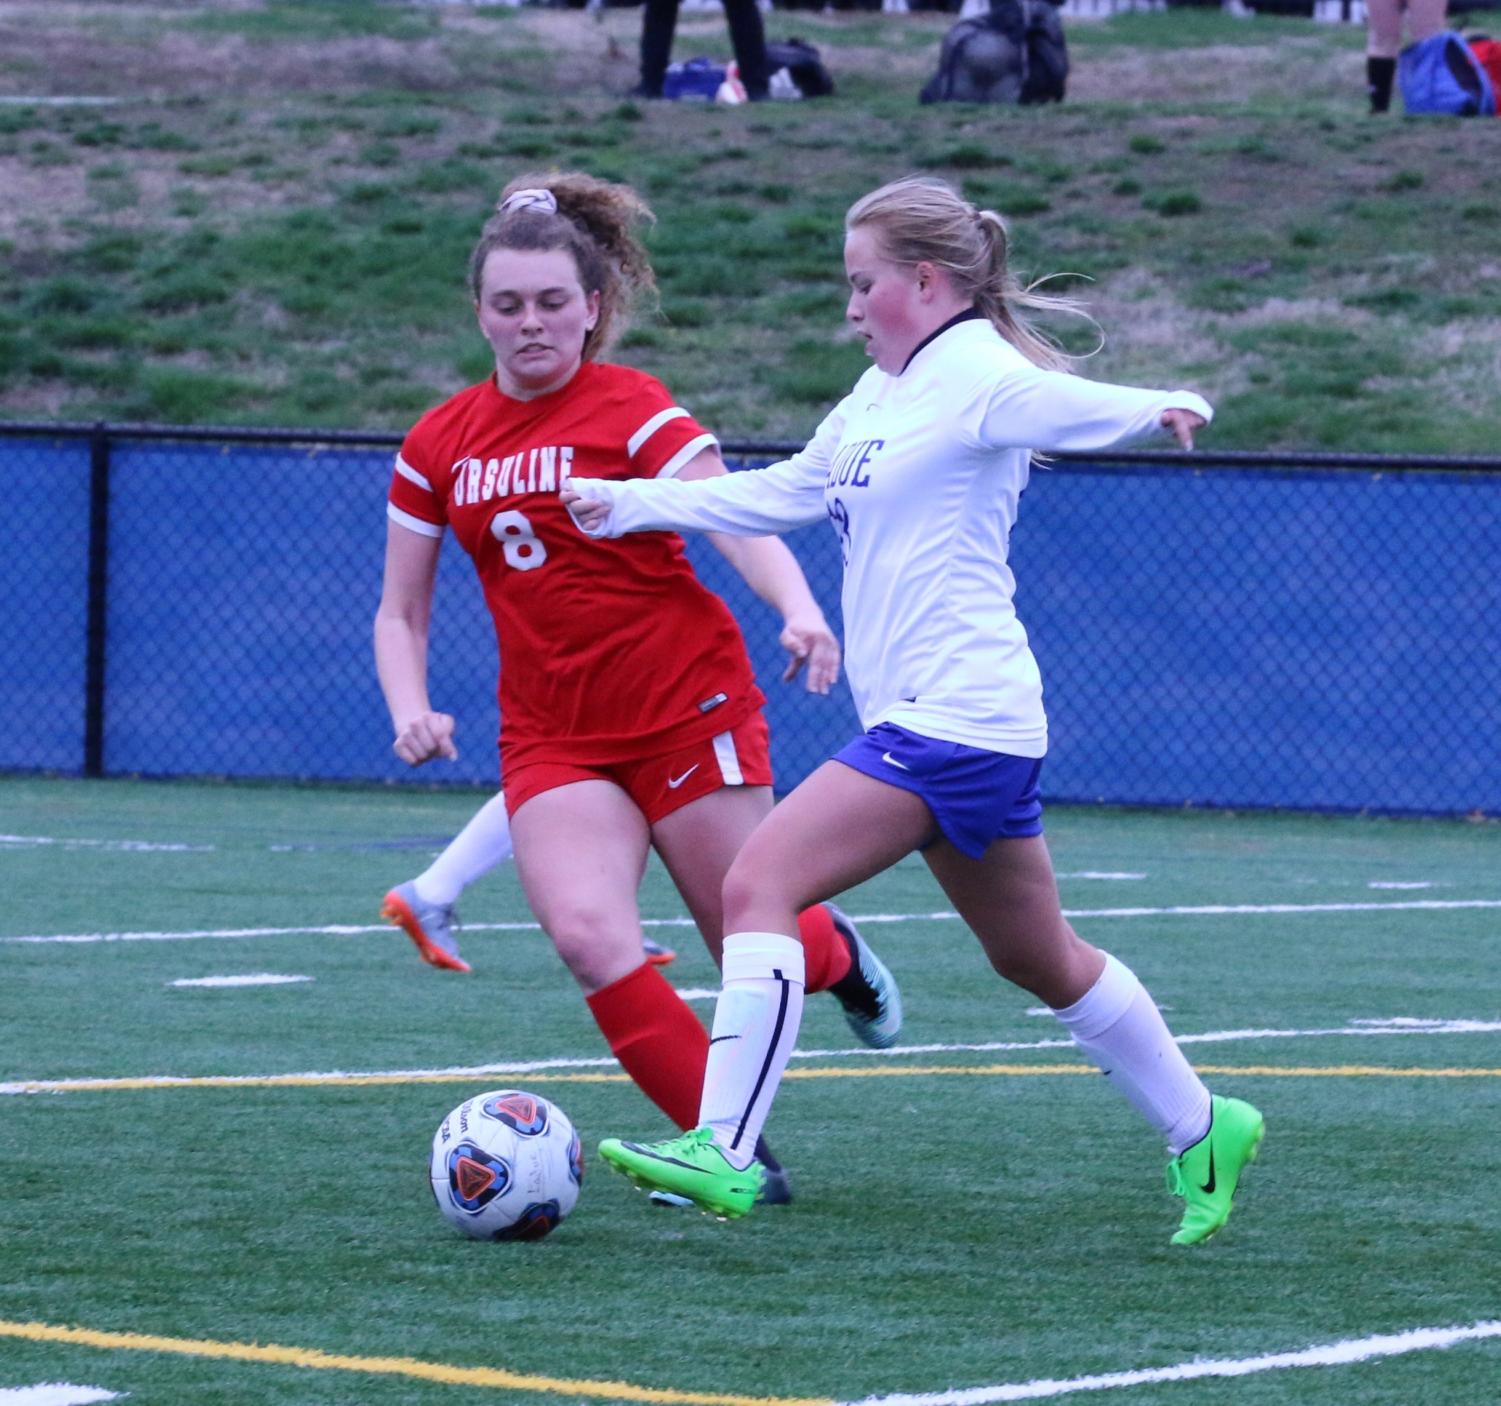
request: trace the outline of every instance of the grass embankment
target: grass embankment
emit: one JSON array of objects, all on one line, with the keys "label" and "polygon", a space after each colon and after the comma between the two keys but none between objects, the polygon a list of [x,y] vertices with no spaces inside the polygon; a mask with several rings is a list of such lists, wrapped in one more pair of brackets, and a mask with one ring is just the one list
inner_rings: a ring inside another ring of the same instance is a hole
[{"label": "grass embankment", "polygon": [[[0,20],[0,96],[104,96],[107,106],[0,105],[0,371],[0,415],[399,429],[442,396],[487,372],[487,350],[473,329],[461,280],[467,249],[501,183],[523,169],[557,164],[634,182],[661,215],[651,241],[662,290],[661,317],[642,317],[616,354],[655,371],[725,436],[803,437],[861,370],[863,355],[841,328],[840,215],[852,197],[912,169],[941,173],[1012,218],[1017,266],[1029,276],[1063,271],[1108,333],[1087,374],[1130,382],[1195,384],[1220,402],[1216,446],[1494,453],[1501,414],[1501,205],[1495,198],[1492,124],[1365,117],[1358,29],[1183,11],[1069,23],[1074,69],[1068,103],[1048,110],[919,106],[914,99],[951,17],[772,14],[769,31],[818,42],[840,86],[834,101],[734,109],[626,102],[640,12],[302,3],[11,4]],[[676,52],[728,55],[722,18],[687,15]],[[1083,325],[1058,329],[1081,351],[1095,342]]]}]

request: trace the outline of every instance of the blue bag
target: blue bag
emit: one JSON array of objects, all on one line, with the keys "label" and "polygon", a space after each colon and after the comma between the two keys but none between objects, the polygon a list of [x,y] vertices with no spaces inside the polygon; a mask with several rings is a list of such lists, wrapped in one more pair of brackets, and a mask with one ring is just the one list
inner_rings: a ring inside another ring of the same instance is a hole
[{"label": "blue bag", "polygon": [[727,68],[705,57],[696,57],[683,62],[676,62],[669,65],[664,75],[662,95],[664,99],[713,102],[720,87],[726,80]]},{"label": "blue bag", "polygon": [[1398,78],[1406,111],[1410,114],[1496,115],[1496,96],[1490,78],[1460,35],[1450,30],[1404,48],[1398,59]]}]

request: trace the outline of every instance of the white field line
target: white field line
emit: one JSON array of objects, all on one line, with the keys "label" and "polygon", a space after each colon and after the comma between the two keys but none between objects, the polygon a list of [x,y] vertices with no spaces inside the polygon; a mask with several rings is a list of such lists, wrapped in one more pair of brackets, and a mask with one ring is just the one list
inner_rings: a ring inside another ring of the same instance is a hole
[{"label": "white field line", "polygon": [[73,838],[0,834],[0,850],[26,848],[57,847],[64,850],[89,849],[134,853],[209,853],[215,851],[215,846],[168,842],[158,842],[137,840]]},{"label": "white field line", "polygon": [[[21,98],[0,98],[0,105],[10,108],[105,108],[112,107],[119,102],[129,102],[127,98],[74,98],[54,96],[47,98],[40,96],[21,96]],[[1,1402],[6,1397],[0,1397]]]},{"label": "white field line", "polygon": [[[1466,900],[1416,900],[1385,902],[1351,902],[1312,904],[1249,904],[1080,909],[1064,909],[1064,916],[1071,919],[1200,916],[1300,915],[1363,912],[1501,910],[1501,899]],[[62,934],[0,936],[0,943],[36,944],[260,938],[297,935],[354,936],[395,931],[390,924],[380,924],[201,929],[172,931],[126,931]],[[956,921],[959,916],[950,910],[919,913],[877,913],[850,915],[860,925]],[[462,924],[463,933],[541,931],[536,922]],[[691,928],[694,922],[686,917],[641,920],[645,928]]]},{"label": "white field line", "polygon": [[[180,941],[210,939],[252,939],[286,936],[361,936],[376,933],[395,933],[399,931],[388,923],[358,925],[333,924],[317,926],[287,927],[223,928],[169,931],[147,930],[46,935],[24,935],[0,937],[0,943],[35,944],[78,944],[147,941]],[[493,931],[508,932],[540,932],[540,925],[535,922],[509,922],[511,923],[463,924],[461,929],[464,934]],[[693,927],[692,919],[643,920],[644,927]]]},{"label": "white field line", "polygon": [[306,975],[261,973],[252,973],[177,979],[166,984],[176,988],[238,988],[313,982],[314,978]]},{"label": "white field line", "polygon": [[64,1383],[40,1383],[29,1387],[0,1388],[0,1406],[88,1406],[93,1403],[119,1399],[119,1394],[101,1388]]},{"label": "white field line", "polygon": [[1144,880],[1149,876],[1145,873],[1139,872],[1098,871],[1076,871],[1065,873],[1059,873],[1054,876],[1061,880],[1124,881],[1135,881]]},{"label": "white field line", "polygon": [[[203,853],[216,852],[217,846],[130,840],[0,834],[0,848],[47,847],[55,846],[66,849],[98,848],[128,852],[182,852]],[[1149,875],[1139,872],[1096,871],[1078,871],[1056,874],[1057,879],[1088,881],[1137,881],[1146,879]],[[273,853],[289,853],[317,847],[285,844],[268,846]],[[1432,887],[1427,884],[1373,884],[1369,887]]]},{"label": "white field line", "polygon": [[1157,1383],[1245,1377],[1259,1373],[1298,1368],[1341,1366],[1416,1352],[1447,1349],[1462,1343],[1501,1337],[1501,1321],[1482,1321],[1470,1325],[1419,1329],[1313,1346],[1301,1350],[1236,1359],[1195,1360],[1172,1366],[1061,1379],[1043,1380],[940,1392],[873,1396],[841,1406],[986,1406],[993,1403],[1048,1399],[1078,1393]]},{"label": "white field line", "polygon": [[[616,1070],[619,1064],[608,1056],[494,1063],[426,1069],[303,1071],[270,1075],[157,1075],[0,1082],[0,1096],[101,1089],[116,1084],[130,1088],[192,1086],[211,1078],[215,1086],[291,1081],[333,1083],[343,1080],[402,1080],[507,1076],[591,1069]],[[1397,1017],[1354,1021],[1344,1027],[1299,1030],[1255,1029],[1218,1031],[1176,1037],[1181,1045],[1238,1042],[1307,1037],[1375,1036],[1421,1034],[1501,1034],[1501,1021],[1447,1020]],[[792,1060],[884,1059],[921,1054],[983,1053],[1075,1049],[1072,1039],[1034,1041],[912,1045],[876,1050],[862,1047],[792,1051]]]}]

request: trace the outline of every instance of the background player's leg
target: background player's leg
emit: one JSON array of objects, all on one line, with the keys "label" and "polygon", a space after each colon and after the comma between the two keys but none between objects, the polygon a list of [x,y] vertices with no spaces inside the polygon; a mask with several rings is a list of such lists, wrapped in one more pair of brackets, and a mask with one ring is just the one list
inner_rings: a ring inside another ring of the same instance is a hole
[{"label": "background player's leg", "polygon": [[464,888],[512,856],[513,848],[503,792],[488,801],[420,876],[389,891],[382,902],[382,916],[408,933],[424,960],[440,968],[469,972],[469,966],[460,955],[455,930],[458,921],[454,908]]},{"label": "background player's leg", "polygon": [[450,906],[455,904],[465,888],[513,855],[509,820],[503,792],[493,797],[479,810],[425,871],[413,881],[418,895],[427,903]]}]

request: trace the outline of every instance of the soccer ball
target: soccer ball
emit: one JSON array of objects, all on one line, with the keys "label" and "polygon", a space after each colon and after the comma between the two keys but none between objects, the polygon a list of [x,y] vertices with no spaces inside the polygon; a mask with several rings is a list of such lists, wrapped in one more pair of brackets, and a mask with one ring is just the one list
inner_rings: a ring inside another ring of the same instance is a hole
[{"label": "soccer ball", "polygon": [[569,1119],[557,1106],[537,1095],[517,1090],[496,1090],[473,1096],[447,1114],[434,1136],[430,1161],[430,1185],[441,1214],[456,1228],[471,1239],[536,1240],[547,1235],[574,1209],[583,1177],[582,1144]]}]

